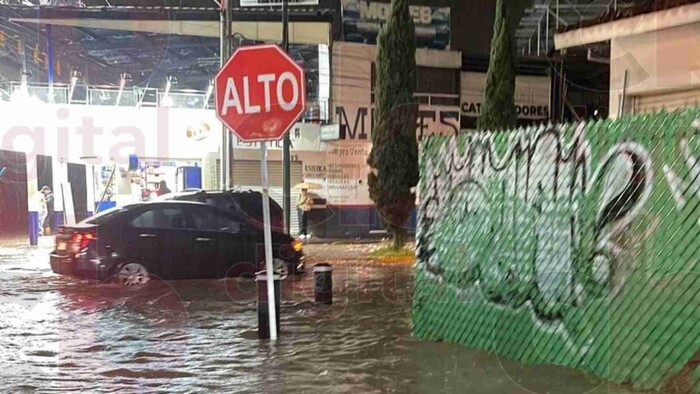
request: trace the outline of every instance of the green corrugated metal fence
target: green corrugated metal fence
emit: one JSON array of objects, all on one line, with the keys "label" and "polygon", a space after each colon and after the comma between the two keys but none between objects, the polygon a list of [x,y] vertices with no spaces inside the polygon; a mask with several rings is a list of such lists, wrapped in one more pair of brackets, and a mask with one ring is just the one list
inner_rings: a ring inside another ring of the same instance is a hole
[{"label": "green corrugated metal fence", "polygon": [[437,136],[426,139],[421,147],[421,171],[414,323],[415,334],[426,339],[443,339],[492,351],[505,357],[530,363],[554,363],[588,371],[615,382],[630,382],[640,388],[662,388],[674,383],[699,390],[700,328],[700,109],[572,125],[540,127],[508,132],[479,133],[451,137]]}]

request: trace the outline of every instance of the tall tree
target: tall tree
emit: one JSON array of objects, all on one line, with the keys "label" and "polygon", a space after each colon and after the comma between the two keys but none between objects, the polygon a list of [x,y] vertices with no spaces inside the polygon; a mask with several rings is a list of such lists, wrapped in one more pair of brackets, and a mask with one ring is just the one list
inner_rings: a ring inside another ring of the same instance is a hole
[{"label": "tall tree", "polygon": [[497,130],[514,128],[517,123],[517,117],[515,105],[515,50],[514,37],[507,2],[513,0],[497,0],[493,36],[491,45],[490,60],[486,85],[485,98],[478,121],[478,128],[484,130]]},{"label": "tall tree", "polygon": [[397,249],[405,244],[407,237],[407,230],[405,226],[415,205],[415,194],[413,187],[418,183],[418,149],[416,137],[417,105],[413,97],[417,82],[415,34],[415,27],[409,11],[408,0],[391,0],[391,15],[378,37],[378,43],[375,127],[372,131],[372,150],[368,158],[368,163],[372,170],[368,179],[370,196],[375,203],[381,215],[385,227],[393,237],[393,246]]}]

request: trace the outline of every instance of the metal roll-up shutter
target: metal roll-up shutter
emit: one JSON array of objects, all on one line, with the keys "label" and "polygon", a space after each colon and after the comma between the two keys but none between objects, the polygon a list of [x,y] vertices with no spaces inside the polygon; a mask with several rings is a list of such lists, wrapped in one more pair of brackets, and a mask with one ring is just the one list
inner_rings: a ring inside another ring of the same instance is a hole
[{"label": "metal roll-up shutter", "polygon": [[233,165],[233,183],[237,186],[257,186],[261,185],[260,163],[257,161],[234,160]]},{"label": "metal roll-up shutter", "polygon": [[[256,160],[234,160],[233,167],[233,181],[236,186],[259,186],[262,184],[261,177],[260,162]],[[283,186],[283,167],[281,161],[270,161],[268,164],[268,175],[270,187],[274,188]],[[303,181],[302,176],[302,162],[291,162],[291,182],[292,186]]]},{"label": "metal roll-up shutter", "polygon": [[295,185],[304,181],[303,178],[302,162],[292,162],[291,165],[291,188]]},{"label": "metal roll-up shutter", "polygon": [[660,112],[661,110],[672,111],[685,107],[695,106],[700,104],[700,88],[689,89],[669,91],[638,95],[633,97],[634,113],[649,113]]}]

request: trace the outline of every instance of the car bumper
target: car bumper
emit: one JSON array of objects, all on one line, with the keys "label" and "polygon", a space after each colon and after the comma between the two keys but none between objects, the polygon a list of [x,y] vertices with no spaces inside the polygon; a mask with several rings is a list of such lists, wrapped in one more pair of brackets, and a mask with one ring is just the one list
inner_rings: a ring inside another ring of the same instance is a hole
[{"label": "car bumper", "polygon": [[50,254],[50,264],[53,272],[62,275],[68,275],[88,279],[99,280],[103,280],[109,277],[109,265],[102,260],[98,259],[90,259],[86,257],[78,258],[73,258],[69,256],[62,256],[55,254]]},{"label": "car bumper", "polygon": [[75,266],[73,259],[67,256],[60,256],[56,254],[50,254],[50,263],[52,271],[55,273],[63,275],[70,275],[74,274],[74,270]]}]

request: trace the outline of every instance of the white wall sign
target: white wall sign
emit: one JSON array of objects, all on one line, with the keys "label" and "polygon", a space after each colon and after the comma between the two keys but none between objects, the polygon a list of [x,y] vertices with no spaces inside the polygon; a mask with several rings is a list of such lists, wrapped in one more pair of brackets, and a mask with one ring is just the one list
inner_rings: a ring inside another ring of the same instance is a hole
[{"label": "white wall sign", "polygon": [[327,125],[321,126],[320,137],[321,141],[334,141],[340,139],[340,126],[337,124]]},{"label": "white wall sign", "polygon": [[[516,86],[515,93],[516,109],[519,119],[540,120],[545,120],[549,118],[550,112],[550,77],[544,76],[522,76],[516,76]],[[464,72],[461,75],[461,113],[462,117],[471,118],[477,118],[481,110],[486,83],[486,73]]]}]

